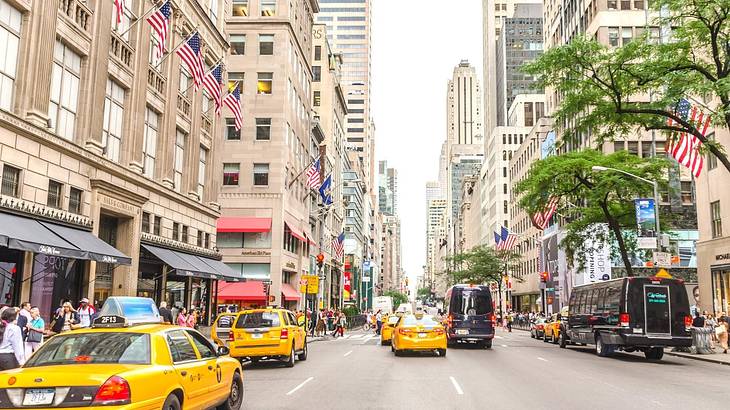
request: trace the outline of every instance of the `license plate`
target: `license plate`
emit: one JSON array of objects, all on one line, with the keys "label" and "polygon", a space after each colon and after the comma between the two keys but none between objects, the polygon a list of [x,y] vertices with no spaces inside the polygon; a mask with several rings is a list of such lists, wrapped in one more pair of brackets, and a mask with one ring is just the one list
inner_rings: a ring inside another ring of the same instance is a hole
[{"label": "license plate", "polygon": [[47,405],[52,403],[54,398],[55,393],[55,389],[28,389],[26,391],[23,403],[24,406],[28,406]]},{"label": "license plate", "polygon": [[457,335],[467,335],[469,334],[469,330],[467,329],[457,329],[456,332]]},{"label": "license plate", "polygon": [[427,333],[418,333],[418,337],[421,338],[425,338],[427,337]]},{"label": "license plate", "polygon": [[263,334],[257,333],[253,333],[252,335],[251,333],[251,338],[254,339],[261,339],[263,336]]}]

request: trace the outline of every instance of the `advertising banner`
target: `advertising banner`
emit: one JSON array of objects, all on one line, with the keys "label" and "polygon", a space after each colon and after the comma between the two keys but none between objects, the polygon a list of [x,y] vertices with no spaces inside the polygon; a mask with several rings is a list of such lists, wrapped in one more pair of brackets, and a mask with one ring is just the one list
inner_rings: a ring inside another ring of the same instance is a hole
[{"label": "advertising banner", "polygon": [[[582,284],[586,284],[601,281],[611,280],[611,268],[610,245],[592,239],[588,239],[585,244],[585,252],[583,256],[584,260],[583,273],[583,280]],[[603,230],[607,234],[608,228],[608,224],[596,224],[590,229]]]},{"label": "advertising banner", "polygon": [[655,203],[653,199],[635,199],[635,208],[638,232],[637,230],[637,245],[638,249],[657,249],[656,219],[655,208]]},{"label": "advertising banner", "polygon": [[351,283],[352,275],[352,271],[351,273],[349,270],[344,272],[343,277],[343,301],[347,301],[351,300],[352,288]]}]

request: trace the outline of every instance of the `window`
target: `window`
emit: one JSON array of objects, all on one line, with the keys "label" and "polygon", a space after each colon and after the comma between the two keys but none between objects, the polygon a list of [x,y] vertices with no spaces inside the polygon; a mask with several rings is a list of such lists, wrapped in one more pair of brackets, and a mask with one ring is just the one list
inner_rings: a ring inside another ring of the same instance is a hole
[{"label": "window", "polygon": [[202,202],[204,194],[204,189],[206,174],[207,150],[204,146],[200,146],[199,154],[199,158],[198,181],[197,191],[198,197]]},{"label": "window", "polygon": [[210,247],[210,235],[209,233],[205,233],[204,243],[204,247],[207,249],[211,248]]},{"label": "window", "polygon": [[619,152],[617,151],[625,150],[625,142],[623,141],[615,141],[614,144],[614,152]]},{"label": "window", "polygon": [[628,141],[627,144],[627,149],[630,154],[638,156],[639,154],[639,143],[636,141]]},{"label": "window", "polygon": [[681,195],[682,203],[686,205],[691,205],[693,202],[693,185],[691,181],[681,181]]},{"label": "window", "polygon": [[315,46],[314,59],[316,61],[321,61],[322,47],[320,46]]},{"label": "window", "polygon": [[143,212],[142,215],[142,226],[141,228],[143,233],[149,233],[150,231],[150,225],[149,223],[151,215],[147,212]]},{"label": "window", "polygon": [[240,134],[241,136],[240,130],[236,130],[235,118],[226,118],[226,139],[232,141],[237,141],[241,139]]},{"label": "window", "polygon": [[715,201],[710,204],[711,208],[711,223],[712,237],[717,238],[722,236],[722,225],[720,209],[720,201]]},{"label": "window", "polygon": [[263,73],[258,73],[257,93],[261,95],[261,94],[266,95],[272,95],[273,77],[273,73],[269,72],[265,72]]},{"label": "window", "polygon": [[174,159],[173,170],[174,174],[173,178],[174,188],[177,192],[181,192],[182,184],[183,166],[185,153],[186,139],[186,134],[182,131],[178,129],[177,131],[174,152]]},{"label": "window", "polygon": [[108,78],[106,88],[106,93],[104,105],[104,113],[102,137],[102,144],[104,151],[104,156],[115,162],[119,162],[120,156],[120,150],[122,135],[122,130],[125,92],[123,88],[113,81]]},{"label": "window", "polygon": [[77,188],[71,187],[69,197],[69,207],[68,209],[70,213],[77,214],[82,214],[82,203],[83,191]]},{"label": "window", "polygon": [[159,216],[154,216],[153,233],[155,235],[160,236],[161,234],[161,230],[162,218]]},{"label": "window", "polygon": [[203,238],[204,236],[202,231],[200,230],[199,229],[197,233],[196,246],[201,247],[202,247],[203,243]]},{"label": "window", "polygon": [[1,193],[6,196],[19,197],[20,193],[20,169],[5,164],[3,167]]},{"label": "window", "polygon": [[260,12],[261,16],[267,16],[265,17],[275,16],[276,14],[276,0],[260,0]]},{"label": "window", "polygon": [[243,95],[244,73],[236,72],[229,72],[228,77],[228,89],[233,89],[234,85],[238,88],[239,92]]},{"label": "window", "polygon": [[321,105],[321,95],[320,91],[313,91],[313,106],[317,107]]},{"label": "window", "polygon": [[58,182],[53,180],[49,180],[48,190],[47,197],[47,206],[53,208],[60,209],[62,202],[62,189],[63,185]]},{"label": "window", "polygon": [[[707,158],[708,170],[712,170],[716,168],[717,168],[718,161],[716,156],[712,153],[708,151]],[[713,141],[714,141],[714,133],[709,139]]]},{"label": "window", "polygon": [[271,130],[271,118],[256,118],[256,140],[270,140]]},{"label": "window", "polygon": [[269,164],[254,164],[253,170],[254,184],[256,186],[267,186],[269,182]]},{"label": "window", "polygon": [[214,26],[217,25],[217,18],[218,14],[219,0],[210,0],[209,13],[209,15],[210,19]]},{"label": "window", "polygon": [[188,243],[188,226],[183,225],[182,227],[181,236],[181,242]]},{"label": "window", "polygon": [[647,0],[634,0],[634,8],[638,10],[643,10],[645,5],[645,1]]},{"label": "window", "polygon": [[233,34],[230,36],[231,52],[232,55],[245,55],[246,36],[244,35]]},{"label": "window", "polygon": [[17,70],[17,61],[22,17],[20,12],[10,5],[4,0],[0,0],[0,33],[0,56],[4,57],[0,60],[0,108],[9,111],[11,106],[14,86]]},{"label": "window", "polygon": [[631,8],[631,0],[621,0],[621,9],[624,10],[630,10]]},{"label": "window", "polygon": [[223,186],[237,186],[239,183],[240,167],[240,163],[223,163]]},{"label": "window", "polygon": [[208,340],[199,333],[194,331],[186,330],[186,331],[193,341],[197,349],[200,354],[201,358],[205,359],[209,358],[213,358],[217,357],[216,349],[214,348]]},{"label": "window", "polygon": [[503,194],[507,194],[508,192],[508,188],[507,184],[503,184]]},{"label": "window", "polygon": [[314,66],[312,67],[313,75],[313,82],[320,82],[321,80],[321,66]]},{"label": "window", "polygon": [[176,241],[178,241],[180,236],[180,227],[178,222],[173,222],[172,233],[172,239]]},{"label": "window", "polygon": [[248,0],[233,0],[232,3],[232,15],[235,16],[248,16]]},{"label": "window", "polygon": [[60,41],[56,40],[54,51],[54,57],[51,82],[49,110],[49,116],[51,120],[52,127],[59,136],[68,140],[72,140],[73,138],[77,107],[79,90],[81,57],[74,52]]},{"label": "window", "polygon": [[183,330],[176,330],[168,333],[167,336],[167,342],[171,353],[172,359],[174,363],[197,360],[197,356],[193,347],[188,338]]},{"label": "window", "polygon": [[613,47],[617,47],[619,44],[619,31],[618,27],[608,27],[608,37],[609,45]]},{"label": "window", "polygon": [[632,27],[623,27],[622,30],[622,45],[625,45],[624,46],[628,44],[632,41],[633,35]]},{"label": "window", "polygon": [[274,55],[274,35],[268,34],[259,34],[259,55]]},{"label": "window", "polygon": [[156,149],[159,117],[157,113],[152,110],[151,108],[147,107],[145,117],[145,125],[143,143],[143,174],[150,178],[154,178],[154,173],[156,153]]},{"label": "window", "polygon": [[186,67],[180,65],[180,78],[178,86],[178,90],[183,96],[188,96],[190,92],[190,86],[192,82],[193,78],[189,73]]}]

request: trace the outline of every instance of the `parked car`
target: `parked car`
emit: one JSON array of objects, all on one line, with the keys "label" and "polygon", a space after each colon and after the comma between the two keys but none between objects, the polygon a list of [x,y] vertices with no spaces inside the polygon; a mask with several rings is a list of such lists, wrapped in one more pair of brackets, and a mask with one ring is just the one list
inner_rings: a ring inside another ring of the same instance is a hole
[{"label": "parked car", "polygon": [[550,318],[545,325],[544,330],[543,340],[546,342],[551,342],[558,345],[561,330],[563,323],[567,320],[568,316],[568,306],[564,306],[559,313],[552,314]]},{"label": "parked car", "polygon": [[536,318],[531,322],[530,329],[530,334],[531,338],[543,338],[544,336],[546,320],[543,318]]}]

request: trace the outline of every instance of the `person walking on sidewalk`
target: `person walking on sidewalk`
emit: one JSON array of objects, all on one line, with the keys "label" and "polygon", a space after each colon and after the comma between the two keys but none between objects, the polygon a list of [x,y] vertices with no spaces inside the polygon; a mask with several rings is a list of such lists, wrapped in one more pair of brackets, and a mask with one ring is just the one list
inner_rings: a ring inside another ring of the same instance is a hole
[{"label": "person walking on sidewalk", "polygon": [[724,316],[719,319],[719,324],[716,332],[719,342],[724,354],[727,354],[728,348],[728,334],[730,331],[730,327],[725,316]]}]

